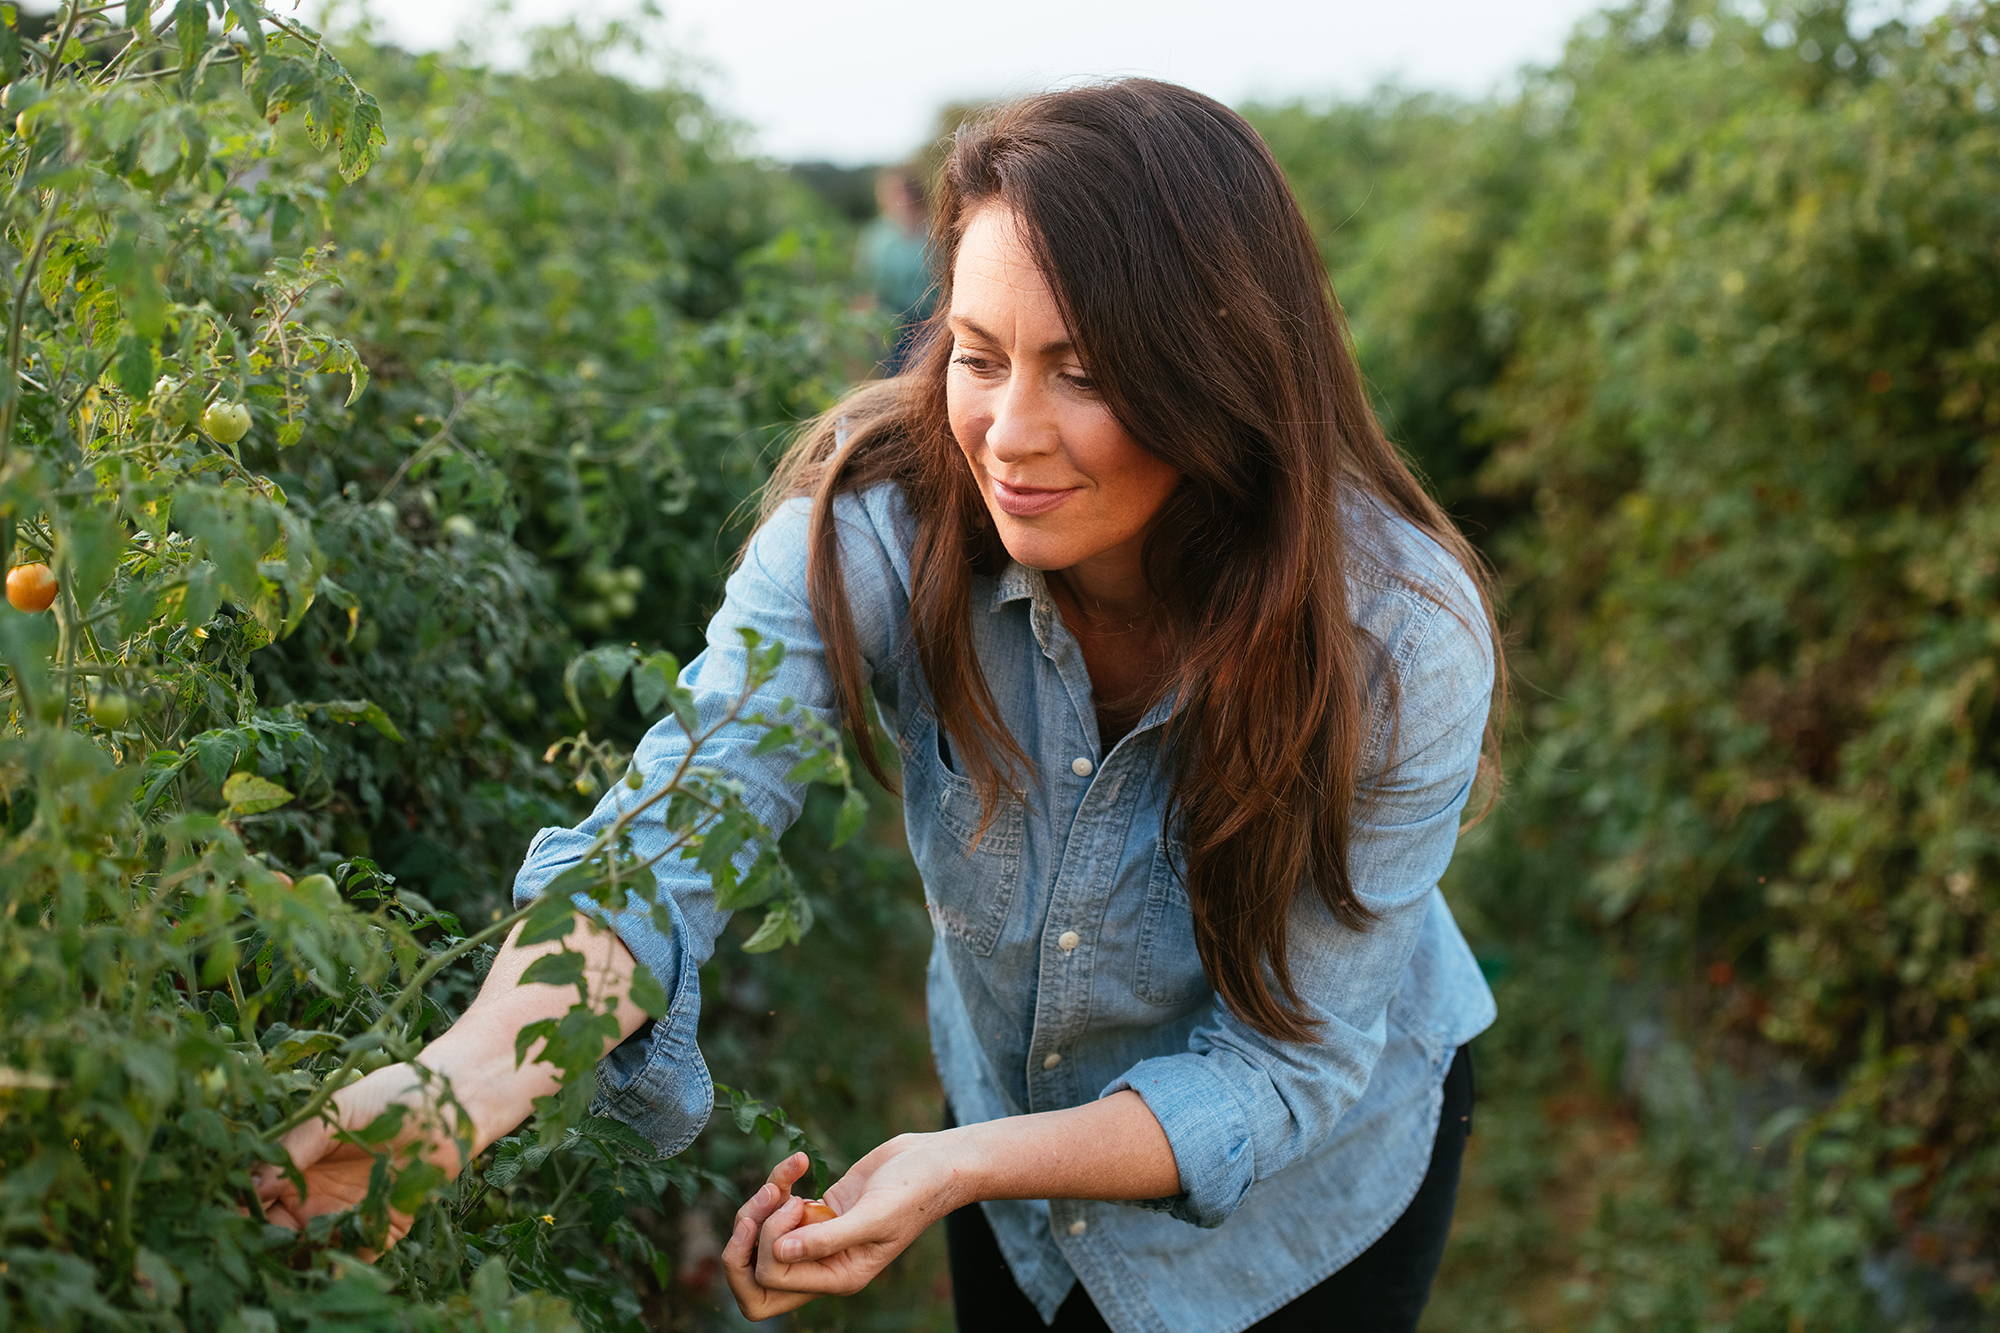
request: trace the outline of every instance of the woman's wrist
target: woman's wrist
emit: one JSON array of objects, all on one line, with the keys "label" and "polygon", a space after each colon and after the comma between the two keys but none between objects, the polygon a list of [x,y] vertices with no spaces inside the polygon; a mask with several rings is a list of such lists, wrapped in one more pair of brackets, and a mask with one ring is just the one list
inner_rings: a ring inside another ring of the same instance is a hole
[{"label": "woman's wrist", "polygon": [[423,1048],[412,1062],[445,1078],[470,1126],[473,1156],[516,1128],[530,1116],[536,1099],[554,1092],[560,1085],[555,1067],[531,1057],[518,1066],[515,1057],[515,1032],[505,1031],[506,1024],[488,1022],[475,1005],[460,1021]]},{"label": "woman's wrist", "polygon": [[935,1136],[952,1166],[958,1205],[984,1199],[1039,1198],[1139,1199],[1170,1196],[1180,1191],[1176,1159],[1162,1129],[1138,1093],[1127,1090],[1104,1099],[1061,1110],[1014,1116],[956,1127]]},{"label": "woman's wrist", "polygon": [[934,1165],[944,1211],[949,1212],[994,1196],[984,1192],[996,1176],[995,1165],[987,1155],[991,1148],[974,1131],[978,1126],[958,1126],[923,1135],[920,1149]]}]

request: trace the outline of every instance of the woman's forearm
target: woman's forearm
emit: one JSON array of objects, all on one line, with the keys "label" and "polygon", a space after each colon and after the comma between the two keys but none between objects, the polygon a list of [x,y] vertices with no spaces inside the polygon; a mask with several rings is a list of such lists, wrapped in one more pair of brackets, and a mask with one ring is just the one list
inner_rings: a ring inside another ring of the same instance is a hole
[{"label": "woman's forearm", "polygon": [[943,1133],[961,1184],[961,1204],[984,1199],[1027,1198],[1069,1198],[1118,1200],[1164,1198],[1182,1192],[1170,1141],[1139,1093],[1128,1089],[1090,1103],[1063,1110],[1016,1116],[954,1128]]},{"label": "woman's forearm", "polygon": [[423,1048],[415,1062],[450,1078],[454,1094],[472,1119],[474,1155],[527,1119],[537,1098],[553,1093],[560,1086],[559,1070],[538,1058],[542,1043],[532,1045],[522,1063],[516,1064],[516,1041],[522,1029],[543,1019],[560,1019],[579,1000],[574,985],[520,984],[520,977],[535,959],[566,949],[583,955],[590,1002],[601,1010],[611,1001],[619,1035],[606,1043],[606,1052],[637,1030],[647,1017],[628,997],[636,960],[617,935],[581,914],[568,937],[525,947],[517,946],[518,926],[501,947],[476,999],[450,1028]]}]

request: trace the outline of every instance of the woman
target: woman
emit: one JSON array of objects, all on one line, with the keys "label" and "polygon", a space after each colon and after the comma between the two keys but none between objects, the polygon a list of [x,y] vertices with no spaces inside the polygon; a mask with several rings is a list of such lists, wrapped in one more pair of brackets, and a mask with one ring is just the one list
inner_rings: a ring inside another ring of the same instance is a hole
[{"label": "woman", "polygon": [[[804,1224],[796,1155],[740,1211],[723,1260],[743,1312],[758,1319],[864,1284],[932,1222],[946,1215],[961,1327],[1162,1329],[1413,1328],[1443,1248],[1472,1097],[1466,1043],[1494,1019],[1493,1001],[1437,887],[1496,722],[1497,637],[1480,560],[1410,473],[1373,418],[1310,235],[1268,151],[1244,121],[1211,98],[1136,78],[1029,98],[958,134],[941,178],[933,241],[945,264],[941,298],[904,375],[863,386],[807,430],[788,455],[686,685],[718,716],[743,679],[742,625],[787,645],[768,689],[844,722],[874,770],[870,702],[899,746],[907,831],[938,934],[928,981],[931,1034],[953,1125],[882,1144],[828,1191],[837,1218]],[[699,967],[724,922],[694,867],[670,857],[655,867],[675,928],[663,936],[643,909],[616,914],[586,945],[591,968],[623,983],[643,961],[673,997],[656,1024],[621,1003],[618,1041],[599,1070],[605,1107],[672,1153],[694,1138],[713,1100],[695,1037]],[[512,1066],[513,1034],[572,1002],[573,990],[512,984],[541,951],[508,946],[467,1014],[419,1058],[468,1087],[475,1149],[515,1126],[553,1082],[546,1065]],[[785,752],[754,756],[757,727],[726,727],[703,759],[733,772],[771,828],[788,827],[803,800]],[[579,828],[541,831],[516,882],[516,901],[535,898],[637,794],[617,788]],[[262,1193],[288,1219],[341,1203],[324,1127],[306,1126],[287,1144],[323,1197],[302,1202],[274,1178]],[[413,1085],[408,1071],[342,1091],[340,1117],[358,1124]],[[679,726],[663,722],[642,741],[636,763],[655,780],[681,758]]]}]

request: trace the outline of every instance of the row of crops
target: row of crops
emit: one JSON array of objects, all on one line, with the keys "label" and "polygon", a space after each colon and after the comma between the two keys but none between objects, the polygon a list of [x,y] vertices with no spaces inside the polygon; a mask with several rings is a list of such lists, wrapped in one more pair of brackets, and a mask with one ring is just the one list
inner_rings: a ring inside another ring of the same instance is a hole
[{"label": "row of crops", "polygon": [[[0,227],[6,326],[0,389],[0,543],[28,608],[0,616],[0,1328],[718,1327],[714,1235],[764,1167],[797,1142],[833,1166],[938,1116],[920,1024],[924,918],[887,800],[859,838],[830,787],[791,834],[795,873],[758,880],[705,978],[704,1048],[723,1088],[715,1125],[664,1163],[576,1094],[556,1099],[452,1183],[384,1169],[373,1207],[302,1238],[244,1214],[248,1170],[332,1083],[410,1054],[471,996],[530,834],[584,814],[670,696],[671,655],[692,653],[777,440],[868,369],[878,329],[853,310],[845,224],[683,86],[642,87],[604,67],[665,56],[628,28],[536,31],[515,73],[321,35],[249,0],[0,8]],[[1481,1107],[1459,1225],[1432,1307],[1440,1328],[1936,1328],[2000,1309],[1999,988],[1991,947],[2000,891],[2000,6],[1979,0],[1920,23],[1861,17],[1842,4],[1652,2],[1596,16],[1518,97],[1470,104],[1417,94],[1251,108],[1312,217],[1386,421],[1503,572],[1522,700],[1502,806],[1469,836],[1445,886],[1499,993],[1502,1022],[1479,1042]],[[938,1328],[941,1253],[931,1237],[875,1293],[801,1312],[802,1327]],[[390,1203],[421,1205],[411,1237],[373,1265],[353,1256]]]}]

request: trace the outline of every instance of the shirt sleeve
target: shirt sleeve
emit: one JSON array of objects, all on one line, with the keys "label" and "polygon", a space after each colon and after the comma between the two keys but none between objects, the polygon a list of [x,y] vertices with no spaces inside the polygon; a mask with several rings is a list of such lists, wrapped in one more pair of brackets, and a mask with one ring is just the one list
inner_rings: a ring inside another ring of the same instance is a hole
[{"label": "shirt sleeve", "polygon": [[[694,759],[740,783],[745,804],[776,836],[791,826],[802,807],[807,787],[786,777],[801,756],[794,744],[755,753],[766,728],[742,719],[761,712],[775,714],[785,700],[837,727],[838,709],[827,655],[810,610],[806,577],[811,500],[799,497],[784,502],[753,534],[742,562],[726,583],[724,601],[707,626],[705,649],[684,667],[678,681],[693,694],[699,735],[725,716],[746,682],[747,653],[738,631],[746,626],[786,649],[776,672],[698,752]],[[713,1088],[694,1037],[700,1009],[699,971],[730,915],[717,907],[707,873],[675,852],[661,855],[671,842],[660,803],[628,827],[633,852],[652,863],[657,903],[665,906],[672,928],[664,931],[654,922],[654,902],[635,902],[613,913],[581,892],[573,897],[581,912],[610,926],[670,997],[666,1016],[647,1023],[607,1055],[598,1067],[598,1108],[627,1123],[669,1156],[692,1142],[713,1109]],[[878,699],[893,707],[894,658],[907,621],[902,552],[890,531],[899,517],[882,493],[887,486],[836,498],[834,513],[845,590],[863,659],[863,673]],[[637,791],[618,781],[576,827],[542,829],[531,843],[511,890],[516,907],[538,898],[561,873],[582,861],[589,847],[621,814],[657,794],[687,754],[689,736],[670,712],[647,729],[633,759],[645,782]],[[734,856],[739,872],[747,869],[761,848],[753,841]]]},{"label": "shirt sleeve", "polygon": [[1403,695],[1394,764],[1382,763],[1391,722],[1385,715],[1371,719],[1363,792],[1352,826],[1349,867],[1355,894],[1381,917],[1358,934],[1338,923],[1314,893],[1299,893],[1291,913],[1289,947],[1293,976],[1309,1016],[1319,1019],[1318,1043],[1276,1041],[1244,1023],[1218,1000],[1190,1035],[1186,1051],[1144,1060],[1107,1085],[1100,1096],[1128,1088],[1138,1091],[1163,1128],[1175,1155],[1182,1194],[1138,1203],[1204,1227],[1220,1226],[1254,1185],[1314,1151],[1366,1089],[1386,1040],[1387,1009],[1413,954],[1432,894],[1453,854],[1462,812],[1477,768],[1494,679],[1493,652],[1477,602],[1470,610],[1436,607],[1402,635],[1390,659]]}]

